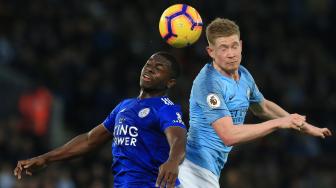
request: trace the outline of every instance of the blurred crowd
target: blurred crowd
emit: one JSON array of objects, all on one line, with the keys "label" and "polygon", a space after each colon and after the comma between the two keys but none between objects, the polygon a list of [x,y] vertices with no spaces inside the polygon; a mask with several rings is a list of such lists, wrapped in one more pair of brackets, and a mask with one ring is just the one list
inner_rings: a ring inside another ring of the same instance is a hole
[{"label": "blurred crowd", "polygon": [[[243,65],[249,69],[265,97],[279,104],[290,112],[296,112],[307,115],[308,122],[320,127],[328,127],[335,135],[336,121],[334,114],[336,107],[336,55],[334,46],[336,29],[336,0],[261,0],[257,2],[246,0],[228,1],[161,1],[139,0],[126,1],[98,0],[1,0],[0,5],[0,69],[10,70],[30,81],[29,85],[18,100],[10,104],[17,108],[4,116],[0,114],[0,188],[23,187],[27,188],[44,187],[66,188],[83,187],[112,187],[113,177],[109,168],[111,164],[111,153],[109,144],[97,152],[75,160],[57,164],[21,181],[15,180],[12,174],[16,161],[45,152],[52,148],[48,118],[52,116],[53,111],[49,109],[51,114],[41,114],[33,101],[37,98],[43,108],[51,108],[48,101],[58,100],[64,106],[62,112],[62,123],[66,133],[70,135],[76,135],[89,130],[101,122],[121,99],[138,95],[140,69],[150,55],[157,51],[164,50],[172,52],[180,61],[183,72],[177,87],[171,93],[172,98],[183,107],[185,122],[188,122],[188,98],[193,79],[204,64],[210,61],[205,51],[206,41],[203,33],[200,40],[192,46],[184,49],[172,49],[160,37],[158,30],[159,18],[164,9],[175,3],[188,3],[198,10],[205,24],[217,17],[225,17],[235,20],[240,27],[243,43]],[[222,187],[231,188],[283,188],[331,188],[336,186],[335,138],[329,138],[325,140],[308,137],[292,131],[281,131],[252,143],[245,144],[234,149],[220,179]],[[18,91],[12,86],[0,90],[0,94]],[[46,91],[43,96],[30,94],[42,88]],[[249,115],[246,122],[256,122],[261,121]],[[4,113],[8,107],[2,106],[0,112]]]}]

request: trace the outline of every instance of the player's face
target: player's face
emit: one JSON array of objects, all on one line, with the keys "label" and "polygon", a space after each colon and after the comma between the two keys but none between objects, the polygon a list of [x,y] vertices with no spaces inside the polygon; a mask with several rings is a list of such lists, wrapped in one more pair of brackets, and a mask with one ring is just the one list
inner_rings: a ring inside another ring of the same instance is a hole
[{"label": "player's face", "polygon": [[140,87],[146,90],[165,90],[173,86],[174,85],[176,80],[171,78],[171,66],[169,61],[160,55],[154,54],[148,59],[146,63],[142,69],[140,79]]},{"label": "player's face", "polygon": [[214,44],[210,44],[207,48],[208,53],[210,56],[214,61],[215,66],[222,70],[222,71],[229,72],[234,72],[238,70],[241,60],[242,54],[241,56],[242,48],[242,42],[239,38],[238,35],[231,35],[233,36],[225,37],[220,37],[216,39]]}]

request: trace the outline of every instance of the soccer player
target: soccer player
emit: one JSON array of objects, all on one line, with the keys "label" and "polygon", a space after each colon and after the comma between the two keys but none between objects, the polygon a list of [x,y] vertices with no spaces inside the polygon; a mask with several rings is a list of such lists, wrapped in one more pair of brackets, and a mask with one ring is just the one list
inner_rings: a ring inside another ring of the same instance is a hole
[{"label": "soccer player", "polygon": [[[203,67],[193,82],[190,98],[190,126],[187,138],[186,154],[186,158],[180,167],[179,178],[183,187],[198,188],[203,188],[208,187],[215,188],[219,188],[219,179],[220,173],[226,162],[232,146],[259,138],[269,134],[279,129],[294,129],[308,134],[314,136],[321,137],[330,136],[331,132],[326,128],[318,128],[306,122],[304,116],[296,114],[290,114],[276,104],[264,98],[247,69],[240,65],[242,54],[242,43],[239,28],[233,21],[227,19],[217,18],[210,23],[206,29],[206,35],[208,42],[207,53],[213,60]],[[244,119],[248,108],[257,116],[268,121],[257,124],[244,124]]]},{"label": "soccer player", "polygon": [[177,178],[179,165],[183,160],[185,155],[186,133],[186,128],[182,120],[182,115],[180,106],[175,104],[166,96],[168,89],[173,87],[180,72],[178,63],[172,55],[166,52],[159,52],[154,54],[148,59],[141,72],[140,79],[140,93],[138,97],[124,100],[117,105],[103,123],[97,126],[90,131],[74,138],[64,145],[47,153],[30,159],[18,161],[17,166],[14,170],[14,175],[21,179],[23,173],[30,175],[36,170],[57,161],[61,161],[80,156],[95,149],[113,138],[112,148],[113,160],[112,168],[114,176],[114,188],[151,188],[159,186],[162,187],[172,188],[180,184]]}]

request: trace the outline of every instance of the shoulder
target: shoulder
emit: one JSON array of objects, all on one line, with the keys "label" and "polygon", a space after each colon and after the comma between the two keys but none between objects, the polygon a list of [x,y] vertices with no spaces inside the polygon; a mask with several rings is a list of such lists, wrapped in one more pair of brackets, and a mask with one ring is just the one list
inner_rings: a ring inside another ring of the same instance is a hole
[{"label": "shoulder", "polygon": [[248,69],[241,65],[240,64],[239,70],[241,73],[242,74],[249,78],[253,79],[253,77],[251,73],[250,73]]},{"label": "shoulder", "polygon": [[250,73],[244,66],[240,65],[239,70],[241,74],[242,75],[246,77],[248,79],[246,80],[254,81],[253,77]]},{"label": "shoulder", "polygon": [[135,100],[135,98],[128,98],[126,99],[125,99],[119,102],[115,107],[115,111],[119,111],[121,109],[125,106],[127,105]]},{"label": "shoulder", "polygon": [[246,68],[242,65],[239,66],[239,71],[244,74],[250,74],[248,70],[246,69],[248,68]]},{"label": "shoulder", "polygon": [[166,97],[161,97],[157,107],[159,111],[173,109],[180,109],[180,105],[174,103],[169,97],[165,96]]},{"label": "shoulder", "polygon": [[137,99],[133,98],[127,98],[123,100],[117,105],[119,106],[123,106],[132,102]]},{"label": "shoulder", "polygon": [[226,82],[221,76],[212,66],[210,63],[209,63],[204,66],[195,79],[193,83],[192,90],[198,93],[199,92],[219,92],[226,88]]},{"label": "shoulder", "polygon": [[175,103],[167,96],[160,96],[162,97],[157,97],[149,98],[143,101],[143,104],[147,105],[148,106],[149,106],[154,109],[159,110],[164,107],[175,106]]},{"label": "shoulder", "polygon": [[171,98],[164,96],[166,97],[161,97],[160,100],[160,105],[163,106],[171,106],[176,104],[170,99]]},{"label": "shoulder", "polygon": [[216,77],[216,72],[214,68],[212,67],[211,63],[206,63],[208,64],[205,64],[198,74],[195,79],[195,81],[210,81],[212,80],[208,78]]}]

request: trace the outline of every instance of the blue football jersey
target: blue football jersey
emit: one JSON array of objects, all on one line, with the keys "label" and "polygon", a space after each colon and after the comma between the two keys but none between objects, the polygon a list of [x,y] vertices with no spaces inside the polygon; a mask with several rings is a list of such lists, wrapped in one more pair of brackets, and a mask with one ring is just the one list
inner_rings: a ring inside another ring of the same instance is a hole
[{"label": "blue football jersey", "polygon": [[227,160],[229,152],[231,151],[232,147],[226,146],[216,133],[211,124],[218,119],[227,116],[231,116],[234,124],[237,125],[243,124],[246,113],[249,107],[250,103],[257,103],[263,101],[263,96],[259,91],[250,73],[242,66],[240,66],[238,71],[240,76],[240,80],[236,81],[219,73],[213,66],[211,63],[207,63],[202,69],[194,80],[190,97],[190,126],[187,139],[186,156],[187,159],[200,166],[209,170],[219,177],[220,176],[220,172]]},{"label": "blue football jersey", "polygon": [[[167,97],[154,97],[152,98],[139,99],[137,98],[127,99],[118,104],[103,123],[105,127],[113,136],[112,150],[113,160],[112,168],[114,176],[114,187],[119,188],[154,188],[160,165],[164,163],[168,159],[170,148],[164,132],[167,127],[176,126],[186,128],[182,120],[182,114],[180,106],[175,104]],[[176,185],[180,182],[177,180]]]}]

